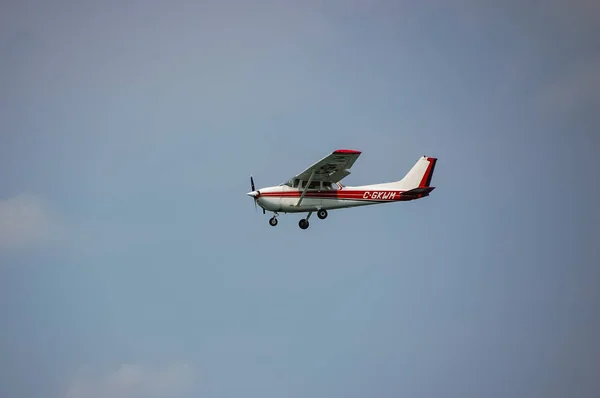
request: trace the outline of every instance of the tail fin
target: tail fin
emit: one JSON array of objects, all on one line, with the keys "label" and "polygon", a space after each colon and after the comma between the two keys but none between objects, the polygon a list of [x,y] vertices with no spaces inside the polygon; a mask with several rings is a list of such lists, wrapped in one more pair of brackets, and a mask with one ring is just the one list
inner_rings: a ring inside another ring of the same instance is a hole
[{"label": "tail fin", "polygon": [[437,158],[422,156],[415,164],[402,180],[398,182],[399,188],[409,190],[417,188],[429,188],[437,160]]}]

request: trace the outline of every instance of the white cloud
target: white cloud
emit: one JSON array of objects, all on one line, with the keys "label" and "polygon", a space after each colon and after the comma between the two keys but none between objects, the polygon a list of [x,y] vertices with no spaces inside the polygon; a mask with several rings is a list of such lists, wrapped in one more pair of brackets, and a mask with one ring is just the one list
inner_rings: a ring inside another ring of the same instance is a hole
[{"label": "white cloud", "polygon": [[193,384],[193,373],[190,367],[184,364],[175,364],[161,370],[152,370],[139,365],[129,364],[124,364],[114,371],[109,372],[103,375],[79,375],[68,387],[66,398],[174,398],[190,391]]},{"label": "white cloud", "polygon": [[20,195],[9,198],[0,200],[0,249],[22,247],[34,244],[44,243],[56,237],[56,232],[55,225],[52,221],[48,211],[43,202],[39,197],[28,195]]}]

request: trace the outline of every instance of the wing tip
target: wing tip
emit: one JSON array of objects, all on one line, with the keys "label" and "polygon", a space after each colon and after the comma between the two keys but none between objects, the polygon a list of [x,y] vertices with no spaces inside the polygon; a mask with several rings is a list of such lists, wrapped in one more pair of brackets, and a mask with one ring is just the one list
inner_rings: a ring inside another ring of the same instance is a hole
[{"label": "wing tip", "polygon": [[334,153],[349,154],[361,154],[362,152],[357,150],[347,149],[337,149],[339,150],[335,150]]}]

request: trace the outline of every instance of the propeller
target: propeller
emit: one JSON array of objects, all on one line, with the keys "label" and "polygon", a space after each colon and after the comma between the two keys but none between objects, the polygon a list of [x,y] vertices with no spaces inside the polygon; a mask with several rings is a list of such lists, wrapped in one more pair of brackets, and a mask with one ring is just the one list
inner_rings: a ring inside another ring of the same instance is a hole
[{"label": "propeller", "polygon": [[[260,191],[258,191],[256,190],[254,180],[252,174],[250,177],[251,187],[252,191],[248,193],[248,197],[249,196],[253,197],[254,201],[255,211],[257,210],[257,200],[260,195]],[[263,211],[264,213],[264,208]]]}]

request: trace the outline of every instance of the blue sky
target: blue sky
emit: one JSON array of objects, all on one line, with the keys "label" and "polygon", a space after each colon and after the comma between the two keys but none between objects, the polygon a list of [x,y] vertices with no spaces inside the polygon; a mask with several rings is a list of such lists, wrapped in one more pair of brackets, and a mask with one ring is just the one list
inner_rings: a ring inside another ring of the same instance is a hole
[{"label": "blue sky", "polygon": [[[598,153],[600,118],[599,5],[591,1],[555,2],[333,1],[59,2],[5,1],[0,8],[0,395],[6,397],[104,398],[109,397],[454,397],[597,397],[600,393],[600,289]],[[315,219],[306,232],[297,227],[299,216],[285,215],[273,229],[247,196],[251,173],[259,186],[279,184],[338,147],[363,150],[346,185],[399,180],[421,155],[438,156],[433,194],[425,200],[331,212],[326,221]]]}]

